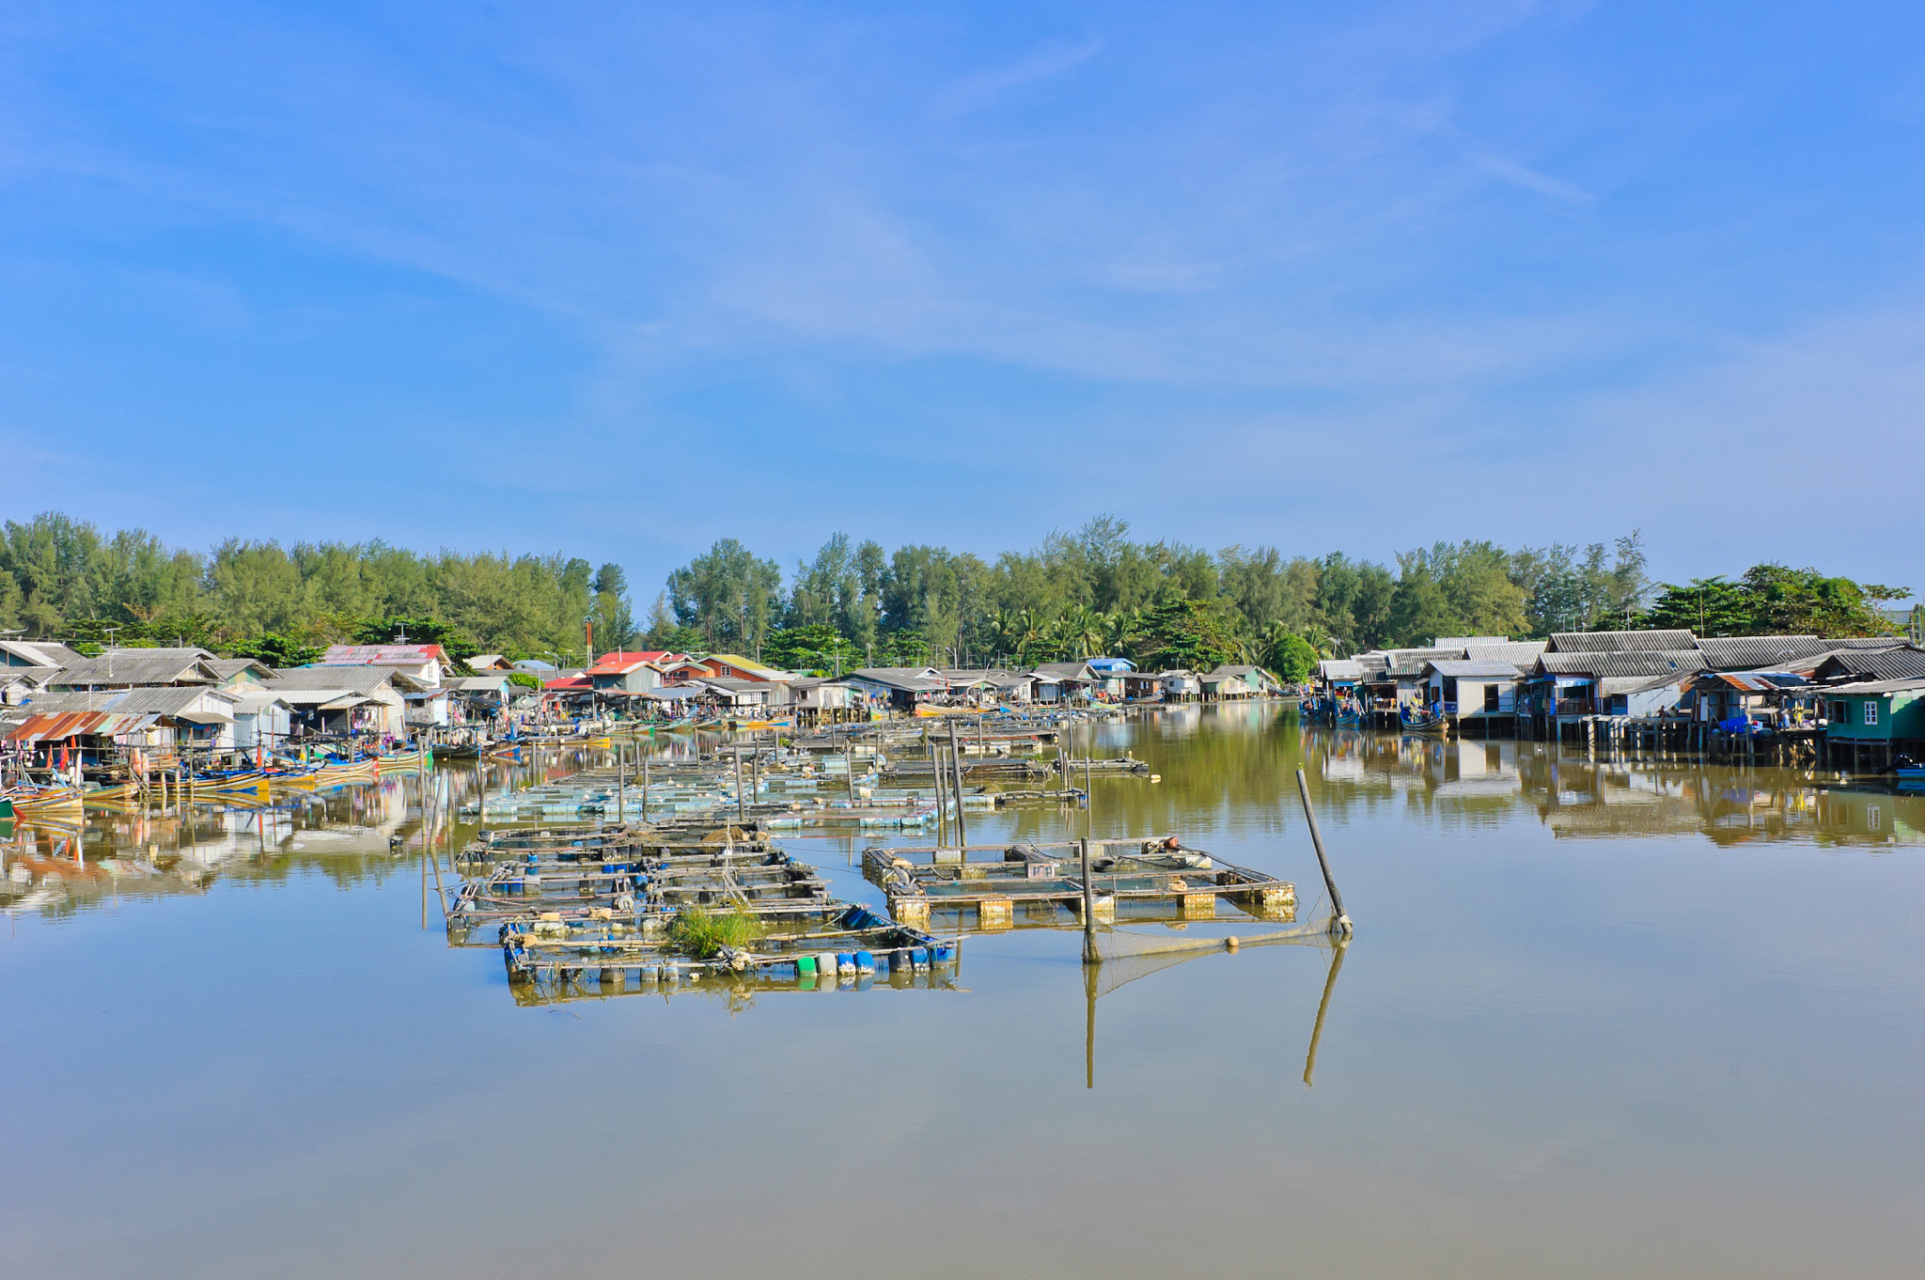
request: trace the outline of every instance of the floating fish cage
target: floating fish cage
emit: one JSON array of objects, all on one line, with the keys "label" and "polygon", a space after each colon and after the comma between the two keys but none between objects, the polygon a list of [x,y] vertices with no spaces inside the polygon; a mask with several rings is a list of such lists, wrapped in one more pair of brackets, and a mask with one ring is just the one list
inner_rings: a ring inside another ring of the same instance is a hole
[{"label": "floating fish cage", "polygon": [[884,967],[850,976],[824,972],[724,971],[669,966],[595,967],[557,967],[554,971],[509,983],[516,1004],[527,1007],[629,996],[702,996],[738,1000],[771,993],[836,992],[880,990],[958,991],[958,974],[953,963],[931,964],[921,969]]},{"label": "floating fish cage", "polygon": [[578,981],[584,972],[619,973],[625,983],[672,983],[704,975],[750,975],[788,981],[857,978],[882,972],[926,972],[956,966],[960,946],[882,917],[861,905],[837,904],[835,911],[807,912],[768,924],[767,931],[738,947],[722,946],[709,956],[690,955],[673,942],[667,919],[645,918],[636,928],[623,921],[539,919],[506,923],[499,932],[510,983],[558,983]]},{"label": "floating fish cage", "polygon": [[[1027,843],[1001,848],[871,848],[863,854],[864,875],[885,892],[892,917],[921,926],[938,916],[988,932],[1023,926],[1055,927],[1081,922],[1085,892],[1078,847],[1070,843],[1043,845]],[[1202,851],[1183,849],[1173,841],[1091,842],[1089,895],[1096,920],[1175,924],[1218,919],[1226,906],[1242,917],[1279,922],[1294,921],[1297,903],[1294,884],[1258,871],[1225,863]]]}]

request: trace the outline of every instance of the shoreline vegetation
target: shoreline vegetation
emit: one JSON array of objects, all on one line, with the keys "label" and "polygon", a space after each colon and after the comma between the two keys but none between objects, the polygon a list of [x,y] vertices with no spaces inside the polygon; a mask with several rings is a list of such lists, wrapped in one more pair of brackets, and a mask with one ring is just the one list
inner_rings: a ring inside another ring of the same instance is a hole
[{"label": "shoreline vegetation", "polygon": [[1394,564],[1232,546],[1215,552],[1175,542],[1133,540],[1129,525],[1108,515],[993,560],[932,545],[884,546],[839,534],[790,571],[727,538],[674,572],[638,622],[623,567],[559,554],[415,552],[379,541],[357,544],[227,540],[205,553],[170,546],[141,529],[105,533],[91,523],[46,512],[23,523],[6,521],[0,543],[0,630],[95,648],[190,644],[283,667],[313,660],[327,644],[409,641],[443,644],[457,660],[485,652],[579,666],[587,647],[741,652],[780,668],[827,671],[869,666],[1003,667],[1107,653],[1161,666],[1206,670],[1225,661],[1261,665],[1287,680],[1304,679],[1320,656],[1425,644],[1442,635],[1498,635],[1523,638],[1582,630],[1684,628],[1702,636],[1767,634],[1878,635],[1900,626],[1881,606],[1910,596],[1909,590],[1773,564],[1677,584],[1652,583],[1638,532],[1604,544],[1506,549],[1491,541],[1442,542],[1396,555]]}]

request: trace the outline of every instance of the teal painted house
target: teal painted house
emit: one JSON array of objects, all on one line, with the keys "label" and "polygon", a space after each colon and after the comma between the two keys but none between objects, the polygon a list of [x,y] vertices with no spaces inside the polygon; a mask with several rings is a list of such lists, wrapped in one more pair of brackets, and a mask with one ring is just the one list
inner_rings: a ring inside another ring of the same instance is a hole
[{"label": "teal painted house", "polygon": [[1843,758],[1853,763],[1871,762],[1881,765],[1890,763],[1892,756],[1902,748],[1916,752],[1925,746],[1925,678],[1847,683],[1820,690],[1826,721],[1827,756],[1836,764]]}]

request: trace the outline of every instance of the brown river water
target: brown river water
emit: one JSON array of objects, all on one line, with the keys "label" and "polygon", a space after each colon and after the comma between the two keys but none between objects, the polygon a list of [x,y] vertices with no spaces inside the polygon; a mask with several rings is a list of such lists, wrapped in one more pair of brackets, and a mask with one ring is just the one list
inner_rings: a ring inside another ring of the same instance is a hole
[{"label": "brown river water", "polygon": [[[410,775],[263,813],[92,817],[83,832],[20,825],[6,842],[8,926],[1,944],[0,1275],[25,1277],[1248,1276],[1906,1276],[1925,1266],[1925,799],[1788,771],[1591,759],[1542,744],[1440,743],[1301,728],[1287,708],[1183,708],[1077,731],[1077,749],[1147,758],[1162,779],[1097,778],[1091,812],[1037,809],[973,817],[970,839],[1165,836],[1297,881],[1308,919],[1322,891],[1293,779],[1305,767],[1355,936],[1349,945],[1245,948],[1127,972],[1089,1000],[1075,932],[1021,929],[967,940],[953,989],[630,995],[527,1007],[513,999],[497,951],[453,948],[423,920],[423,864],[410,849],[423,782]],[[782,843],[823,868],[841,897],[882,905],[857,868],[868,839],[802,834]],[[572,756],[538,767],[441,767],[427,782],[444,812],[490,787],[579,768]]]}]

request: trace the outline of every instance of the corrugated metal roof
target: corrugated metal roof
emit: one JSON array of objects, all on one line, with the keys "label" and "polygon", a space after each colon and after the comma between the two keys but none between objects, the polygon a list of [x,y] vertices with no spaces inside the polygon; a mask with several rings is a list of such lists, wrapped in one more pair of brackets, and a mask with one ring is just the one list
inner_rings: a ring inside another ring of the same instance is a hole
[{"label": "corrugated metal roof", "polygon": [[428,662],[440,662],[444,656],[441,645],[386,644],[382,645],[338,645],[328,647],[318,665],[325,666],[350,665],[418,665]]},{"label": "corrugated metal roof", "polygon": [[130,715],[99,711],[33,715],[3,736],[9,740],[24,742],[57,741],[81,735],[102,736],[115,736],[143,731],[159,718],[152,715]]},{"label": "corrugated metal roof", "polygon": [[1648,677],[1631,676],[1629,677],[1600,678],[1597,683],[1597,696],[1606,698],[1640,692],[1663,687],[1676,683],[1679,677],[1671,676]]},{"label": "corrugated metal roof", "polygon": [[1048,682],[1066,680],[1088,681],[1092,676],[1085,662],[1056,662],[1037,664],[1031,668],[1031,674]]},{"label": "corrugated metal roof", "polygon": [[1748,692],[1768,692],[1783,688],[1803,687],[1809,684],[1802,675],[1786,672],[1749,671],[1745,672],[1711,672],[1698,676],[1700,686],[1713,687],[1720,683]]},{"label": "corrugated metal roof", "polygon": [[1666,651],[1620,651],[1564,653],[1548,652],[1539,656],[1533,668],[1540,673],[1556,675],[1587,675],[1597,677],[1645,677],[1689,674],[1706,668],[1704,657],[1694,649]]},{"label": "corrugated metal roof", "polygon": [[1882,694],[1925,689],[1925,677],[1857,682],[1829,687],[1826,692],[1833,692],[1857,694]]},{"label": "corrugated metal roof", "polygon": [[79,691],[43,694],[35,697],[28,705],[35,713],[94,711],[110,711],[133,714],[177,715],[184,709],[212,699],[223,704],[231,703],[236,696],[234,692],[204,685],[175,687],[168,686],[87,692]]},{"label": "corrugated metal roof", "polygon": [[1908,647],[1884,652],[1847,651],[1833,653],[1816,668],[1816,676],[1823,681],[1849,677],[1864,680],[1889,680],[1925,677],[1925,650]]},{"label": "corrugated metal roof", "polygon": [[279,690],[324,689],[352,690],[366,694],[383,685],[393,686],[396,673],[391,669],[374,666],[335,666],[277,669],[272,680],[264,682],[264,687]]},{"label": "corrugated metal roof", "polygon": [[1639,652],[1688,650],[1696,647],[1696,638],[1689,630],[1676,630],[1579,632],[1573,633],[1554,633],[1550,638],[1547,653]]},{"label": "corrugated metal roof", "polygon": [[54,688],[71,688],[125,686],[157,686],[181,683],[220,684],[223,678],[207,662],[213,656],[203,649],[119,649],[110,654],[68,665],[48,683]]},{"label": "corrugated metal roof", "polygon": [[1484,676],[1509,678],[1513,679],[1520,673],[1516,665],[1501,661],[1474,660],[1437,660],[1426,665],[1442,676],[1458,678]]},{"label": "corrugated metal roof", "polygon": [[1392,649],[1381,651],[1386,660],[1386,666],[1401,667],[1419,665],[1427,661],[1439,659],[1461,659],[1466,656],[1464,646],[1432,646]]},{"label": "corrugated metal roof", "polygon": [[49,641],[0,640],[0,655],[5,655],[31,666],[51,666],[56,668],[84,661],[84,656],[61,643]]},{"label": "corrugated metal roof", "polygon": [[1325,680],[1358,680],[1364,677],[1364,668],[1358,661],[1351,659],[1325,659],[1319,661],[1319,673]]},{"label": "corrugated metal roof", "polygon": [[1465,659],[1471,661],[1499,661],[1521,668],[1527,667],[1547,649],[1548,641],[1517,641],[1491,645],[1472,645],[1465,648]]},{"label": "corrugated metal roof", "polygon": [[272,668],[266,664],[252,658],[222,659],[216,658],[208,661],[208,665],[225,681],[252,670],[257,679],[264,680],[272,678],[274,673]]},{"label": "corrugated metal roof", "polygon": [[1831,648],[1831,643],[1814,636],[1783,636],[1713,637],[1701,639],[1697,646],[1711,668],[1723,670],[1758,670],[1810,657]]}]

